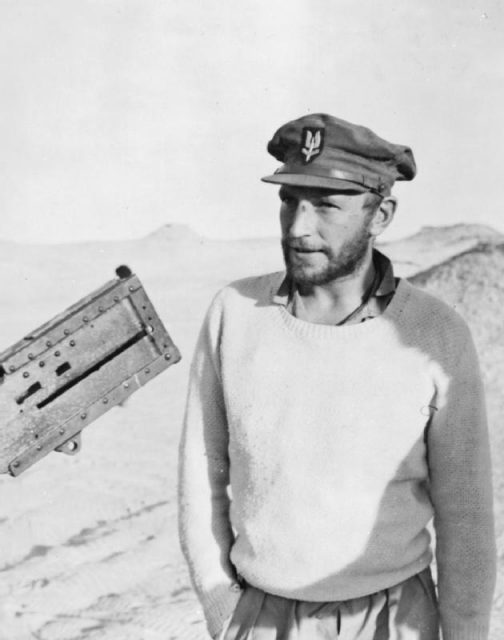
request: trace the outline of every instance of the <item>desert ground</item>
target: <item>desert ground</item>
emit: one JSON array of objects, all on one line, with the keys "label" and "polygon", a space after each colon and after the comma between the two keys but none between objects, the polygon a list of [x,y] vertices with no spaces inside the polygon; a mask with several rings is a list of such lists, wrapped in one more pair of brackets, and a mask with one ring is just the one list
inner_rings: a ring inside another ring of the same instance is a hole
[{"label": "desert ground", "polygon": [[[189,364],[203,314],[215,292],[230,280],[283,268],[278,239],[219,241],[201,238],[186,227],[169,225],[138,241],[50,246],[22,245],[0,241],[0,288],[4,310],[0,319],[0,348],[4,349],[111,278],[118,264],[127,264],[139,276],[184,359],[133,395],[124,406],[115,407],[82,432],[82,451],[74,457],[53,452],[18,477],[0,476],[0,640],[205,640],[206,634],[201,612],[192,590],[177,539],[176,500],[177,456]],[[442,297],[465,317],[473,329],[481,361],[487,393],[492,446],[499,561],[499,573],[493,613],[491,640],[504,638],[504,431],[501,427],[504,403],[504,237],[490,228],[474,225],[458,225],[450,227],[425,228],[411,237],[380,247],[393,259],[398,274]]]}]

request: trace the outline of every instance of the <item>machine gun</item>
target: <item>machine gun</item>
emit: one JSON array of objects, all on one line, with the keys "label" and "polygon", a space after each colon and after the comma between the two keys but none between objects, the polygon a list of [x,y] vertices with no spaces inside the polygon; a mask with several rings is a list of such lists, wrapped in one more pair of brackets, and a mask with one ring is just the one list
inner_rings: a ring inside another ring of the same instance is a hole
[{"label": "machine gun", "polygon": [[181,356],[162,323],[138,278],[124,265],[115,270],[118,277],[79,301],[0,354],[0,472],[16,476],[53,450],[72,455],[81,450],[81,431],[109,409],[118,404],[169,366],[178,362]]}]

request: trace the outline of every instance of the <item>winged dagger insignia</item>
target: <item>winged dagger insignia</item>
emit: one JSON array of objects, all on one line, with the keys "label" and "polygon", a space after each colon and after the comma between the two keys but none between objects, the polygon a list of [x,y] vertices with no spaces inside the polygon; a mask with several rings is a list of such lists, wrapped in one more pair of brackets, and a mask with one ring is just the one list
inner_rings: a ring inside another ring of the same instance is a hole
[{"label": "winged dagger insignia", "polygon": [[305,164],[307,164],[316,158],[321,153],[323,146],[323,129],[319,128],[303,128],[303,145],[301,149],[301,152],[304,157]]}]

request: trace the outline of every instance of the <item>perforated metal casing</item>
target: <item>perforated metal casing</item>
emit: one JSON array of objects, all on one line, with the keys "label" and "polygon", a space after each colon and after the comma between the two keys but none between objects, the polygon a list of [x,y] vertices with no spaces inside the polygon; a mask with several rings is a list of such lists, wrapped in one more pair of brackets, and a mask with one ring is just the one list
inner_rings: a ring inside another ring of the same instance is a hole
[{"label": "perforated metal casing", "polygon": [[53,450],[75,455],[80,449],[80,431],[109,409],[122,402],[135,391],[171,365],[179,361],[181,356],[161,321],[138,278],[125,267],[119,267],[116,271],[119,277],[84,298],[0,354],[0,472],[16,476]]}]

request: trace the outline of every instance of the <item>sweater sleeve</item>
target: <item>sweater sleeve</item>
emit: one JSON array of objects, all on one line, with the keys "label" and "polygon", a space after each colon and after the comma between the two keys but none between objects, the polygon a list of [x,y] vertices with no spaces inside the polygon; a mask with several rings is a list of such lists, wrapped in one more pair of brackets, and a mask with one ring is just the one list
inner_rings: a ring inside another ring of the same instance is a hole
[{"label": "sweater sleeve", "polygon": [[202,605],[210,635],[216,637],[235,607],[240,595],[240,590],[233,567],[229,559],[233,536],[229,515],[230,502],[227,491],[229,482],[228,435],[226,415],[221,384],[218,350],[218,343],[220,332],[220,305],[217,297],[210,308],[199,336],[191,368],[184,424],[179,453],[179,533],[182,550],[187,561],[193,586]]},{"label": "sweater sleeve", "polygon": [[468,329],[464,328],[464,338],[452,365],[447,365],[448,383],[438,399],[438,405],[430,426],[428,443],[431,489],[436,537],[436,557],[438,569],[438,589],[442,631],[444,640],[487,640],[492,599],[495,583],[496,561],[490,452],[483,389],[476,351]]}]

